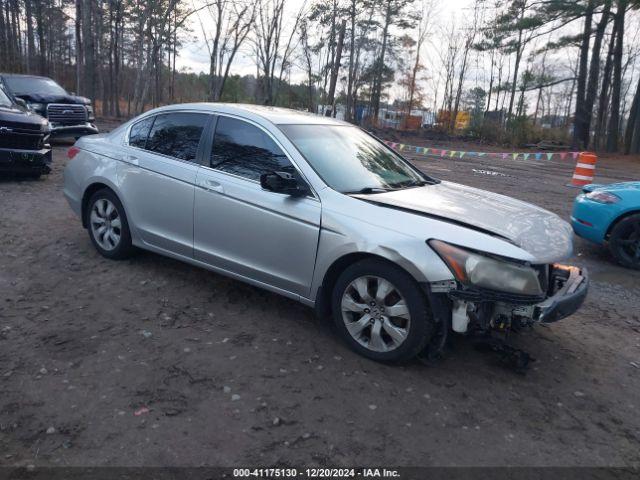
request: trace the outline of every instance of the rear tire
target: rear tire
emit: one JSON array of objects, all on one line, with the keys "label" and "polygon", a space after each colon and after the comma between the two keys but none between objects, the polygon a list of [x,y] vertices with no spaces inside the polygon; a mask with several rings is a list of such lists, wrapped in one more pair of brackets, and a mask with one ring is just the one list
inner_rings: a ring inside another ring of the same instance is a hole
[{"label": "rear tire", "polygon": [[434,329],[434,322],[427,297],[416,281],[407,273],[397,266],[387,261],[375,259],[364,259],[348,267],[339,277],[333,290],[331,303],[334,321],[342,338],[356,352],[372,360],[391,363],[405,362],[415,357],[427,346]]},{"label": "rear tire", "polygon": [[618,222],[613,229],[610,235],[609,242],[609,248],[611,253],[619,264],[625,267],[635,269],[640,269],[640,214],[635,214],[627,217]]},{"label": "rear tire", "polygon": [[93,194],[89,200],[85,214],[87,227],[90,238],[94,246],[102,256],[110,259],[119,260],[129,258],[135,251],[132,244],[130,232],[124,208],[115,193],[108,189],[101,189]]}]

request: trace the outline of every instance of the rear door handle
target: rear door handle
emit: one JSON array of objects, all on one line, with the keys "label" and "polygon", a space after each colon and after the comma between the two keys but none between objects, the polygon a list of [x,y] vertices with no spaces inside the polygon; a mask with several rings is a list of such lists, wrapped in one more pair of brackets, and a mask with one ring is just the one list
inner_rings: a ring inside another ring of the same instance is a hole
[{"label": "rear door handle", "polygon": [[202,179],[198,182],[198,186],[206,190],[222,193],[224,192],[224,190],[223,186],[219,183],[213,180],[207,179]]},{"label": "rear door handle", "polygon": [[138,165],[139,165],[139,158],[133,155],[128,155],[127,157],[127,161],[132,164],[137,166]]}]

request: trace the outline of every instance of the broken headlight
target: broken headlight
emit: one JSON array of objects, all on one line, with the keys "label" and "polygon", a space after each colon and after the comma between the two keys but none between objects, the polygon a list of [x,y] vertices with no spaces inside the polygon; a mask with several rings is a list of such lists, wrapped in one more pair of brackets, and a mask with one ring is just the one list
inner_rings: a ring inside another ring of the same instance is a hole
[{"label": "broken headlight", "polygon": [[503,292],[527,295],[539,295],[543,293],[540,284],[537,272],[532,268],[512,262],[477,253],[437,240],[429,240],[429,245],[435,250],[448,266],[457,280],[465,285]]},{"label": "broken headlight", "polygon": [[34,112],[39,113],[44,113],[44,112],[46,108],[46,104],[42,103],[30,102],[27,103],[29,109]]}]

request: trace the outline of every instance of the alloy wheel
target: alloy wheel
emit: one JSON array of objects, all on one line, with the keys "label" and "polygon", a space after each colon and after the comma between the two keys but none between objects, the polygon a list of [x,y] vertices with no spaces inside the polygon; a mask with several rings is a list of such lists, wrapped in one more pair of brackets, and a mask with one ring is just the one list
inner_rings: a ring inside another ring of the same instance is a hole
[{"label": "alloy wheel", "polygon": [[116,248],[120,242],[122,233],[122,225],[120,215],[114,204],[109,200],[105,198],[99,198],[93,205],[90,215],[90,224],[93,236],[99,246],[105,250],[110,251]]},{"label": "alloy wheel", "polygon": [[395,286],[386,279],[376,276],[362,276],[355,279],[348,285],[343,294],[341,303],[342,319],[348,332],[359,344],[368,349],[377,352],[387,352],[397,349],[408,337],[411,319],[407,303]]},{"label": "alloy wheel", "polygon": [[636,221],[631,224],[620,238],[616,239],[616,243],[621,254],[629,262],[637,266],[640,266],[640,222]]}]

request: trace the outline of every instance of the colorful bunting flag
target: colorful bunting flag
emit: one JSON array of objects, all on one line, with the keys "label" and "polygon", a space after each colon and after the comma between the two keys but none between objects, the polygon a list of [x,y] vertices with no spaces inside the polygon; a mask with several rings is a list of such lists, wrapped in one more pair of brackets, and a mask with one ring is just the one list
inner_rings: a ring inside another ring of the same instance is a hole
[{"label": "colorful bunting flag", "polygon": [[385,140],[384,143],[393,149],[400,151],[408,150],[409,151],[415,151],[416,154],[439,156],[442,157],[447,156],[451,158],[458,158],[462,159],[466,156],[477,157],[479,158],[487,156],[495,158],[501,158],[505,160],[511,157],[514,161],[521,157],[526,161],[532,156],[537,160],[543,159],[552,160],[558,154],[563,161],[569,154],[574,160],[579,158],[580,152],[541,152],[525,153],[513,152],[509,153],[495,152],[462,151],[454,150],[449,150],[409,145],[388,141]]}]

